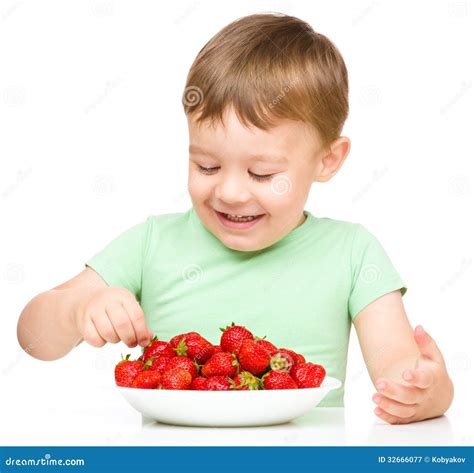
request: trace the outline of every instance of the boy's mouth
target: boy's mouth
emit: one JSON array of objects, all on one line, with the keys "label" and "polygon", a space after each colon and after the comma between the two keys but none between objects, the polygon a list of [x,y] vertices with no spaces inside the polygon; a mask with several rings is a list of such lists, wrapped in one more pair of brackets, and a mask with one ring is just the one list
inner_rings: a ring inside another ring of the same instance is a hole
[{"label": "boy's mouth", "polygon": [[245,229],[251,227],[263,218],[266,214],[252,215],[236,215],[220,212],[216,210],[215,211],[220,221],[226,226],[232,228]]}]

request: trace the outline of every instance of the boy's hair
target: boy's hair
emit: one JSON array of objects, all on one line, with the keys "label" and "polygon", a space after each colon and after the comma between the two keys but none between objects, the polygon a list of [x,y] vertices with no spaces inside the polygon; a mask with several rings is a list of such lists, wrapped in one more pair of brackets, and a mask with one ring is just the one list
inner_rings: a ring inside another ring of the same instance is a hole
[{"label": "boy's hair", "polygon": [[197,123],[210,119],[213,126],[218,119],[223,125],[223,113],[228,106],[233,106],[238,117],[244,126],[251,124],[265,131],[276,125],[277,119],[292,119],[310,123],[325,147],[340,135],[349,110],[347,70],[343,58],[333,43],[325,36],[316,32],[305,22],[292,16],[270,13],[246,16],[231,23],[220,31],[200,50],[189,71],[183,96],[184,110],[187,116],[198,112]]}]

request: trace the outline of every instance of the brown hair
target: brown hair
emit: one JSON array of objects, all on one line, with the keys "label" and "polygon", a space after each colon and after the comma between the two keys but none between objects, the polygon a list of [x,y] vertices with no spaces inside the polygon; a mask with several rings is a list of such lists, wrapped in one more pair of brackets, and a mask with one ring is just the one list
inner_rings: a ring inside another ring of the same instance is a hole
[{"label": "brown hair", "polygon": [[265,131],[277,124],[274,120],[289,119],[302,121],[311,124],[325,147],[339,136],[348,114],[348,83],[347,70],[342,57],[335,45],[325,36],[316,32],[306,22],[291,16],[270,13],[246,16],[231,23],[218,32],[199,52],[189,71],[183,95],[183,103],[186,116],[199,112],[198,123],[209,119],[213,125],[218,119],[223,123],[223,112],[229,106],[233,106],[240,121],[247,127],[251,124]]}]

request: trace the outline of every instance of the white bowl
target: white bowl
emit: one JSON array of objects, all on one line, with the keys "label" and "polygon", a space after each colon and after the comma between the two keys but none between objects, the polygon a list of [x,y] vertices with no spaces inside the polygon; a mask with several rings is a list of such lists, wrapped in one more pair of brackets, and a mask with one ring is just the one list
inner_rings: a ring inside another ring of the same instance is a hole
[{"label": "white bowl", "polygon": [[222,426],[258,426],[284,423],[301,416],[319,404],[329,391],[339,388],[342,384],[338,379],[326,376],[320,387],[316,388],[290,389],[285,390],[229,391],[209,391],[146,389],[118,387],[119,391],[132,406],[144,416],[166,424],[215,427]]}]

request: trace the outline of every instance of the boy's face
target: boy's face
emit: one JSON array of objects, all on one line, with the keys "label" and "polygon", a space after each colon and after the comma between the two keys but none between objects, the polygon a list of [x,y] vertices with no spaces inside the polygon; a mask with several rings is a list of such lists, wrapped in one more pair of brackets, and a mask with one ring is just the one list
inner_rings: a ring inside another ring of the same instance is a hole
[{"label": "boy's face", "polygon": [[[305,221],[303,211],[311,187],[319,168],[316,156],[320,146],[316,137],[305,123],[287,120],[281,121],[278,126],[266,131],[253,127],[249,129],[240,123],[231,107],[224,115],[224,127],[220,123],[213,128],[206,122],[198,125],[193,116],[188,117],[190,148],[188,187],[194,208],[205,227],[229,248],[241,251],[256,251],[272,245]],[[231,221],[225,214],[236,216],[258,216],[253,221]]]}]

